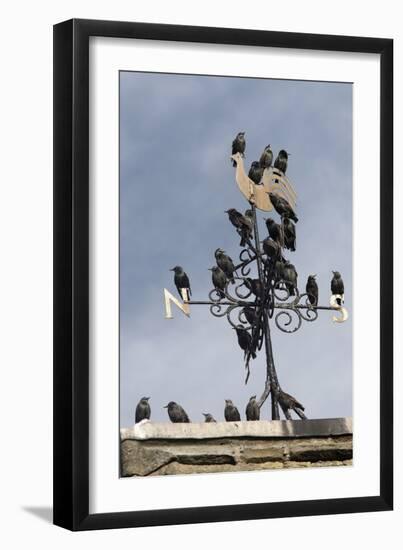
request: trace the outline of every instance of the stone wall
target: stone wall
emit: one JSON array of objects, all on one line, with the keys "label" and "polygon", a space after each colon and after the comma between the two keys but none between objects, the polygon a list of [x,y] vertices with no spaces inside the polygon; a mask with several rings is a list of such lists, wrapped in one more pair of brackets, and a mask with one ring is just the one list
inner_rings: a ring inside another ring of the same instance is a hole
[{"label": "stone wall", "polygon": [[129,429],[121,429],[121,477],[196,473],[219,472],[329,466],[347,466],[352,464],[352,423],[350,418],[333,419],[278,421],[239,422],[225,423],[159,424],[145,421]]}]

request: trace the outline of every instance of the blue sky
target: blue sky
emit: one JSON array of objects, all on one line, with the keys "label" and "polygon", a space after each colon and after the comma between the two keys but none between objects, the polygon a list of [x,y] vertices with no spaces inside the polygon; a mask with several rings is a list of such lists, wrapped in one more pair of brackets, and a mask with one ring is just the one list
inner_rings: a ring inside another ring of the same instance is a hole
[{"label": "blue sky", "polygon": [[[305,323],[296,334],[283,334],[274,326],[272,330],[274,357],[281,387],[304,403],[308,418],[350,416],[352,409],[352,84],[338,83],[120,72],[120,402],[122,427],[133,425],[135,407],[141,395],[151,396],[152,421],[167,421],[167,412],[162,407],[172,399],[183,405],[192,421],[203,421],[202,412],[211,412],[218,420],[223,419],[224,399],[231,398],[243,416],[249,396],[262,393],[265,377],[265,358],[262,352],[252,364],[249,383],[245,387],[243,355],[237,344],[236,336],[226,320],[213,318],[206,306],[192,306],[190,320],[176,309],[173,320],[164,319],[163,287],[176,294],[171,267],[181,264],[190,277],[194,299],[205,300],[211,287],[211,273],[206,269],[214,264],[214,250],[221,246],[235,259],[239,253],[239,239],[223,210],[233,207],[244,211],[248,204],[238,190],[229,158],[232,139],[241,130],[246,132],[246,166],[259,157],[265,145],[270,143],[275,154],[283,147],[291,153],[287,174],[293,183],[298,195],[297,252],[287,254],[299,273],[299,287],[303,292],[308,274],[317,274],[321,304],[329,305],[331,270],[340,270],[345,283],[345,296],[351,319],[345,324],[333,324],[330,312],[321,312],[316,323]],[[266,212],[258,214],[261,237],[266,234],[263,218]],[[262,418],[269,418],[269,399],[262,410]]]}]

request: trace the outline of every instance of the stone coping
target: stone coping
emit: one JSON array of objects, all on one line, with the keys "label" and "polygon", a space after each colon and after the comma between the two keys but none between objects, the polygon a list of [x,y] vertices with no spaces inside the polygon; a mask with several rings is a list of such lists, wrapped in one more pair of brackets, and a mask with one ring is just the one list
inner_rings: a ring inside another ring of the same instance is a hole
[{"label": "stone coping", "polygon": [[196,440],[228,438],[288,438],[323,437],[351,435],[353,430],[351,417],[341,418],[297,420],[259,421],[221,422],[213,423],[156,423],[146,420],[136,424],[131,428],[121,428],[120,433],[121,441],[128,440],[165,440],[192,439]]}]

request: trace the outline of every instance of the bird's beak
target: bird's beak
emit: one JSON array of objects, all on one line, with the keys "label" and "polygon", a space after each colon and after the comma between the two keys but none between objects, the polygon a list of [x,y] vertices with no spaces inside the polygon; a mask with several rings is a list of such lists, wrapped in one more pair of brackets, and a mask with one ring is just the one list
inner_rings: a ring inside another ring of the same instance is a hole
[{"label": "bird's beak", "polygon": [[335,271],[332,270],[332,273],[335,274]]},{"label": "bird's beak", "polygon": [[164,406],[162,407],[164,408],[168,408],[168,405]]},{"label": "bird's beak", "polygon": [[168,270],[170,271],[174,271],[174,269],[172,268],[170,269]]},{"label": "bird's beak", "polygon": [[207,270],[212,271],[212,268],[208,268]]},{"label": "bird's beak", "polygon": [[228,211],[224,211],[224,213],[228,213],[230,211],[226,210]]},{"label": "bird's beak", "polygon": [[151,397],[146,397],[147,402],[150,398]]}]

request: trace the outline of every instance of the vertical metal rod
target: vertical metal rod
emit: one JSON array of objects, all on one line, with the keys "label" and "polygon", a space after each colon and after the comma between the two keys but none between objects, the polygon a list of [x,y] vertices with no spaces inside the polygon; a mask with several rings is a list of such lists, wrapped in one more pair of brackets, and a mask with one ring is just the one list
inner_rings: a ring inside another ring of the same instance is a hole
[{"label": "vertical metal rod", "polygon": [[[271,406],[272,420],[280,420],[279,409],[277,399],[277,391],[279,387],[277,375],[274,362],[269,321],[267,313],[265,308],[264,313],[264,333],[266,357],[266,382],[269,378],[271,389]],[[258,253],[257,256],[257,264],[258,274],[262,287],[264,287],[264,277],[260,252],[260,244],[256,212],[256,208],[254,204],[252,204],[253,217],[254,221],[254,230],[255,246]]]}]

